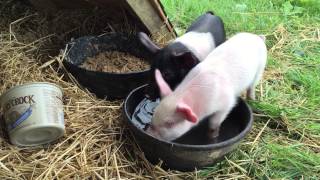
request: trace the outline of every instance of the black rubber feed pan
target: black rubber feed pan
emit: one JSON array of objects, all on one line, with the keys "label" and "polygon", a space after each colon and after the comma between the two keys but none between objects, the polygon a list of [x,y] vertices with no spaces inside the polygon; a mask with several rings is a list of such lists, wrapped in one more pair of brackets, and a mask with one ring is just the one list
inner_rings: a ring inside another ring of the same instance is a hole
[{"label": "black rubber feed pan", "polygon": [[100,98],[106,98],[110,99],[119,98],[125,98],[131,90],[146,83],[149,75],[149,70],[127,73],[112,73],[92,71],[79,67],[88,57],[93,57],[102,52],[111,51],[116,51],[129,53],[132,55],[145,60],[150,63],[151,56],[140,43],[136,35],[132,35],[119,33],[113,33],[111,34],[96,36],[89,36],[81,37],[70,42],[67,47],[69,48],[67,55],[64,61],[64,64],[67,69],[77,80],[81,85],[85,87],[91,92],[95,94]]},{"label": "black rubber feed pan", "polygon": [[163,168],[184,171],[191,171],[197,168],[201,168],[210,166],[218,162],[223,159],[223,157],[236,148],[239,143],[249,132],[252,126],[253,119],[250,107],[249,107],[240,97],[236,106],[229,115],[227,119],[223,123],[220,131],[221,133],[216,143],[210,142],[206,136],[208,119],[201,122],[201,123],[186,134],[173,142],[162,141],[148,135],[141,129],[136,127],[131,120],[132,115],[136,107],[144,98],[144,89],[146,85],[144,85],[133,90],[128,96],[125,101],[123,111],[125,119],[133,133],[137,142],[143,151],[147,159],[154,164],[158,163],[160,158],[163,162]]}]

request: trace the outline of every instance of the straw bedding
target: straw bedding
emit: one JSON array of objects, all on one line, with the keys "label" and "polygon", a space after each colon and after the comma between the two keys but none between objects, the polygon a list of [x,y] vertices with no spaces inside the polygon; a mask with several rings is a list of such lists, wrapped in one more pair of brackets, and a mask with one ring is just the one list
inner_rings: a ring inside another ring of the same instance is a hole
[{"label": "straw bedding", "polygon": [[[91,35],[128,29],[129,22],[124,19],[121,24],[113,23],[111,18],[104,16],[105,12],[82,11],[78,12],[62,12],[50,17],[38,13],[30,7],[15,1],[0,1],[0,94],[4,93],[8,89],[14,86],[28,82],[43,81],[55,83],[63,89],[64,95],[64,106],[66,130],[65,136],[50,145],[28,148],[20,148],[10,144],[3,131],[1,131],[0,146],[0,179],[154,179],[158,178],[175,179],[194,179],[198,177],[199,171],[184,173],[173,171],[166,171],[149,163],[133,139],[122,118],[121,111],[123,100],[109,101],[99,99],[81,87],[63,67],[62,62],[66,52],[59,52],[70,39],[86,35]],[[230,167],[229,174],[219,174],[220,170],[214,172],[216,177],[226,178],[235,177],[241,177],[236,168]],[[157,41],[162,45],[166,42],[160,35]],[[130,25],[130,29],[134,31],[134,25]]]}]

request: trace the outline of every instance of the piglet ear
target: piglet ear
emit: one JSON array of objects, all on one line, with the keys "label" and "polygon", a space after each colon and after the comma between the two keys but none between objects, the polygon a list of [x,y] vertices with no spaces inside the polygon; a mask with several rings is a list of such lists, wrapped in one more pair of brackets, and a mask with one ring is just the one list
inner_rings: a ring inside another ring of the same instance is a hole
[{"label": "piglet ear", "polygon": [[214,12],[212,11],[207,11],[206,14],[209,14],[214,15]]},{"label": "piglet ear", "polygon": [[176,58],[173,59],[175,59],[175,63],[176,63],[178,67],[182,68],[186,68],[190,69],[194,67],[195,65],[199,63],[199,59],[196,57],[195,56],[192,52],[188,51],[185,52],[175,53],[172,55]]},{"label": "piglet ear", "polygon": [[157,68],[155,71],[155,78],[160,91],[160,94],[162,98],[172,93],[172,91],[170,87],[165,81],[162,76],[160,71]]},{"label": "piglet ear", "polygon": [[153,54],[154,54],[160,50],[160,48],[150,40],[150,39],[145,33],[141,32],[138,33],[138,38],[142,44],[144,46]]},{"label": "piglet ear", "polygon": [[176,112],[177,112],[183,115],[185,119],[193,123],[196,123],[198,120],[198,118],[196,114],[192,111],[191,107],[184,103],[179,103],[176,108]]}]

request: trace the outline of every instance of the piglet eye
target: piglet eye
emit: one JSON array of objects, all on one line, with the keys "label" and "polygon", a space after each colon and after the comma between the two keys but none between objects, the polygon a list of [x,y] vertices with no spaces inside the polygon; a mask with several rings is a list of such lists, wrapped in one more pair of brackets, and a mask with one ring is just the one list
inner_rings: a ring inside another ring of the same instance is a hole
[{"label": "piglet eye", "polygon": [[162,73],[165,78],[170,78],[172,75],[173,74],[169,71],[167,70]]}]

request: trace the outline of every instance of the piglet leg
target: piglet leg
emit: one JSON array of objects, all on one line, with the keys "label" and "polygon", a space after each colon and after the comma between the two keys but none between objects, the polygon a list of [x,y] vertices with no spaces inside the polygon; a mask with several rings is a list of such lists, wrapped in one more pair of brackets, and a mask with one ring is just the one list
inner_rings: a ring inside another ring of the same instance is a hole
[{"label": "piglet leg", "polygon": [[208,133],[209,139],[214,139],[218,137],[219,136],[219,132],[221,124],[227,116],[229,112],[229,110],[225,110],[221,111],[218,111],[213,115],[210,117],[209,122],[209,131]]},{"label": "piglet leg", "polygon": [[255,87],[256,86],[252,85],[247,89],[247,98],[251,100],[255,100]]},{"label": "piglet leg", "polygon": [[258,84],[258,83],[262,77],[265,65],[265,61],[264,64],[260,65],[260,66],[253,82],[247,90],[247,98],[253,100],[255,100],[255,85]]}]

